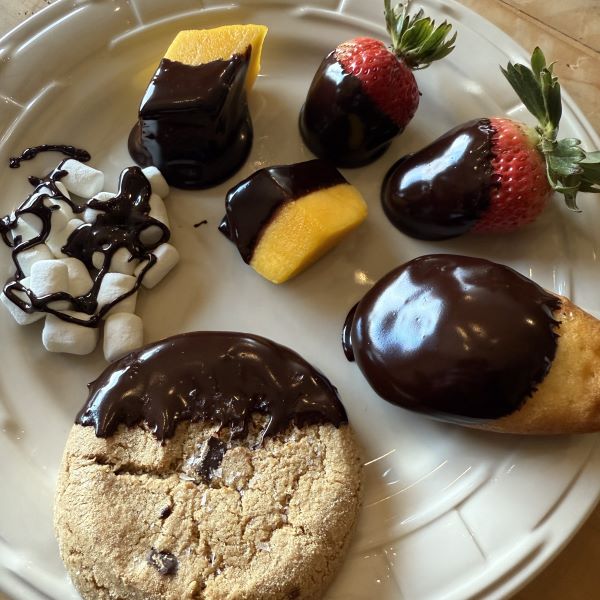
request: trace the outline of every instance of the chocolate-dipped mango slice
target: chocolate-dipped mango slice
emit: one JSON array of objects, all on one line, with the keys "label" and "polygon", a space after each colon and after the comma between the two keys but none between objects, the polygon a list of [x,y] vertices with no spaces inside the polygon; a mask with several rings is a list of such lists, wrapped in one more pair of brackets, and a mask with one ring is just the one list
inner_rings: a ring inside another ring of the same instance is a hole
[{"label": "chocolate-dipped mango slice", "polygon": [[349,360],[355,360],[373,389],[384,399],[408,409],[428,414],[436,418],[482,429],[513,433],[566,433],[600,431],[600,378],[597,365],[600,346],[600,322],[572,304],[569,300],[550,293],[509,267],[481,259],[451,255],[428,255],[413,260],[397,268],[378,281],[348,315],[343,335],[344,349]]},{"label": "chocolate-dipped mango slice", "polygon": [[367,206],[360,193],[328,162],[319,159],[295,164],[275,166],[259,170],[229,191],[226,200],[226,215],[218,228],[237,246],[244,261],[264,277],[274,283],[282,283],[298,274],[312,264],[335,245],[348,233],[357,227],[367,217]]},{"label": "chocolate-dipped mango slice", "polygon": [[260,62],[262,51],[262,47],[267,31],[266,25],[229,25],[206,30],[189,30],[179,32],[164,55],[166,59],[193,66],[199,66],[218,60],[227,60],[234,55],[244,55],[248,48],[252,49],[246,76],[246,89],[250,91],[260,70]]},{"label": "chocolate-dipped mango slice", "polygon": [[233,25],[206,30],[181,31],[169,47],[151,81],[141,102],[138,121],[130,133],[128,146],[132,158],[142,166],[156,165],[171,185],[183,188],[206,188],[220,183],[238,170],[246,160],[252,144],[253,132],[246,94],[251,88],[259,71],[261,51],[267,28],[260,25]]}]

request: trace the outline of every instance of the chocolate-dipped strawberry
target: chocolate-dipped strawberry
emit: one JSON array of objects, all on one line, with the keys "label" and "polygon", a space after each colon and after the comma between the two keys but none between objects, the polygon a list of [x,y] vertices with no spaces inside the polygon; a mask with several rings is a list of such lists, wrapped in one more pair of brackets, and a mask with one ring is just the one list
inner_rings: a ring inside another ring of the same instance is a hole
[{"label": "chocolate-dipped strawberry", "polygon": [[247,101],[247,96],[259,72],[261,50],[267,28],[259,25],[231,25],[208,30],[180,31],[167,51],[151,81],[141,102],[138,121],[129,135],[129,151],[134,160],[141,166],[157,166],[170,184],[182,188],[206,188],[220,183],[238,170],[246,160],[252,144],[253,132]]},{"label": "chocolate-dipped strawberry", "polygon": [[374,390],[389,402],[445,420],[497,431],[539,433],[600,430],[600,395],[595,377],[600,321],[583,312],[568,300],[550,293],[509,267],[478,258],[439,254],[419,257],[397,268],[379,280],[348,315],[343,336],[344,349],[348,358],[355,361]]},{"label": "chocolate-dipped strawberry", "polygon": [[387,48],[382,41],[371,38],[361,37],[342,43],[324,59],[314,77],[300,115],[300,130],[305,143],[314,154],[321,158],[326,158],[341,167],[356,167],[370,163],[386,150],[395,136],[403,131],[416,112],[419,102],[420,93],[412,71],[424,68],[452,51],[456,35],[446,40],[452,26],[445,22],[438,26],[420,10],[414,15],[409,15],[410,1],[390,8],[390,0],[385,0],[386,25],[391,38],[391,49]]},{"label": "chocolate-dipped strawberry", "polygon": [[510,232],[534,221],[546,205],[554,190],[564,194],[568,208],[578,210],[575,198],[578,192],[600,192],[600,152],[584,152],[578,140],[570,138],[557,140],[561,108],[560,86],[541,50],[537,47],[532,54],[531,68],[521,64],[509,64],[503,73],[526,107],[539,121],[534,129],[522,123],[503,117],[481,118],[459,125],[416,153],[403,157],[390,168],[383,182],[381,197],[384,210],[391,222],[404,233],[418,239],[437,240],[458,236],[467,232],[496,233]]},{"label": "chocolate-dipped strawberry", "polygon": [[274,166],[259,170],[238,184],[228,192],[226,200],[226,215],[218,228],[237,246],[243,260],[255,269],[261,275],[274,283],[281,283],[298,274],[318,259],[365,219],[367,215],[367,206],[360,193],[327,161],[317,159],[294,164]]}]

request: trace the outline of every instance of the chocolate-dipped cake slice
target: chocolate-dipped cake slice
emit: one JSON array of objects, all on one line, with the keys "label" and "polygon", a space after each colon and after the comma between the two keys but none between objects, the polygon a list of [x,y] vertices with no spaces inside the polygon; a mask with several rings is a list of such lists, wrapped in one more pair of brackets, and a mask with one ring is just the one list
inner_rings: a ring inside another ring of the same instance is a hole
[{"label": "chocolate-dipped cake slice", "polygon": [[141,101],[138,121],[129,135],[129,151],[134,160],[143,166],[156,165],[171,185],[183,188],[205,188],[218,184],[236,172],[246,160],[252,144],[252,125],[247,102],[247,92],[251,89],[260,68],[261,48],[268,28],[261,25],[234,25],[205,30],[182,31],[175,38],[160,63]]},{"label": "chocolate-dipped cake slice", "polygon": [[355,360],[371,386],[382,398],[400,406],[444,420],[482,429],[515,433],[568,433],[600,430],[600,377],[597,373],[600,348],[600,322],[574,305],[570,300],[550,293],[509,267],[478,258],[442,254],[419,257],[395,269],[379,280],[348,315],[343,335],[344,349],[349,360]]}]

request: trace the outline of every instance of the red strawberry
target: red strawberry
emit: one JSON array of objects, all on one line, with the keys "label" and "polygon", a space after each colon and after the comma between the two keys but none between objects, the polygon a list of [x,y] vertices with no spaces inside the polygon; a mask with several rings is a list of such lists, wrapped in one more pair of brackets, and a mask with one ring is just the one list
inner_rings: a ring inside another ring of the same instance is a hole
[{"label": "red strawberry", "polygon": [[319,158],[326,158],[338,166],[355,167],[371,162],[386,150],[395,136],[402,132],[415,113],[419,102],[419,91],[412,70],[424,68],[434,61],[444,57],[453,50],[456,34],[447,40],[451,27],[446,21],[438,27],[421,10],[411,17],[408,13],[410,1],[390,9],[390,0],[385,0],[386,23],[391,39],[391,49],[387,49],[383,42],[371,38],[361,37],[342,43],[324,59],[314,77],[300,116],[300,130],[306,144]]},{"label": "red strawberry", "polygon": [[492,156],[491,163],[496,185],[491,191],[489,205],[474,225],[473,232],[509,232],[534,221],[544,208],[552,193],[552,189],[546,175],[546,167],[543,155],[536,147],[538,137],[535,131],[521,123],[505,118],[491,118],[490,123],[493,131],[492,140]]},{"label": "red strawberry", "polygon": [[507,118],[483,118],[465,123],[448,132],[423,149],[396,162],[387,173],[382,186],[382,202],[385,213],[395,226],[412,237],[434,240],[454,237],[471,230],[483,233],[499,233],[512,231],[534,221],[544,208],[553,190],[563,193],[570,209],[578,210],[574,199],[578,191],[600,193],[600,152],[586,153],[575,139],[556,140],[561,112],[560,86],[540,49],[536,48],[532,54],[531,67],[510,64],[502,71],[525,105],[540,122],[535,129]]},{"label": "red strawberry", "polygon": [[340,63],[344,71],[360,80],[363,92],[372,100],[381,111],[395,123],[400,130],[404,129],[416,112],[419,102],[419,90],[413,72],[404,61],[388,50],[383,42],[370,38],[361,37],[341,44],[334,51],[336,60]]}]

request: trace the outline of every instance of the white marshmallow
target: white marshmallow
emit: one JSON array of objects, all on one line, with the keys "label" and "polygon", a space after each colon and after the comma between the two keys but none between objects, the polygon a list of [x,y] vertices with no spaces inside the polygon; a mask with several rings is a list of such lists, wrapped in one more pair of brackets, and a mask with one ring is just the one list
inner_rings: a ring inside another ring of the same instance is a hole
[{"label": "white marshmallow", "polygon": [[105,254],[103,252],[97,251],[93,253],[92,258],[92,263],[95,268],[99,270],[103,267],[105,258]]},{"label": "white marshmallow", "polygon": [[[45,195],[53,199],[58,197],[52,189],[48,186],[43,185],[39,188],[34,196],[41,195]],[[67,197],[65,198],[71,199],[69,192],[63,183],[59,181],[55,182],[56,187],[62,196]]]},{"label": "white marshmallow", "polygon": [[132,255],[127,248],[121,247],[113,254],[110,265],[109,271],[128,275],[132,275],[139,262],[137,259],[130,260]]},{"label": "white marshmallow", "polygon": [[[83,220],[88,223],[93,223],[96,219],[99,214],[102,214],[102,211],[96,209],[90,208],[86,208],[83,214]],[[101,202],[105,202],[115,197],[117,195],[112,193],[106,192],[101,192],[97,194],[92,198]]]},{"label": "white marshmallow", "polygon": [[169,221],[167,211],[164,203],[161,197],[158,194],[152,193],[149,200],[150,209],[149,216],[159,221],[168,227],[169,227]]},{"label": "white marshmallow", "polygon": [[[136,285],[136,278],[132,276],[119,273],[112,273],[110,272],[105,274],[99,288],[97,300],[99,309],[112,302],[121,296],[129,292]],[[134,313],[137,296],[137,291],[119,302],[109,310],[106,316],[113,313]]]},{"label": "white marshmallow", "polygon": [[58,261],[66,265],[68,272],[68,291],[71,296],[76,297],[83,296],[89,292],[93,285],[93,281],[84,263],[75,258],[63,258]]},{"label": "white marshmallow", "polygon": [[[67,322],[53,315],[48,315],[45,322],[42,334],[42,339],[44,347],[51,352],[60,352],[81,355],[89,354],[93,351],[97,344],[99,336],[99,332],[97,327],[88,327]],[[88,314],[72,311],[65,311],[65,314],[86,321],[90,319]]]},{"label": "white marshmallow", "polygon": [[55,199],[48,199],[45,203],[49,206],[57,207],[52,210],[51,231],[56,232],[60,231],[66,226],[68,222],[74,218],[78,218],[69,204],[63,200]]},{"label": "white marshmallow", "polygon": [[104,185],[104,173],[73,159],[67,159],[60,169],[67,171],[67,175],[62,178],[61,181],[69,191],[83,198],[89,198],[100,192]]},{"label": "white marshmallow", "polygon": [[140,347],[143,343],[143,323],[141,318],[135,314],[119,312],[111,315],[106,319],[104,327],[103,349],[106,360],[111,362]]},{"label": "white marshmallow", "polygon": [[[42,319],[47,315],[43,312],[35,312],[30,314],[22,310],[15,304],[2,292],[0,294],[0,299],[11,315],[19,325],[27,325]],[[21,283],[24,287],[29,288],[30,283],[29,278],[22,278]],[[27,297],[23,294],[16,293],[17,295],[27,301]]]},{"label": "white marshmallow", "polygon": [[72,232],[85,223],[79,219],[71,219],[67,224],[64,229],[57,231],[52,230],[47,238],[46,243],[56,258],[65,258],[66,256],[61,250],[67,241]]},{"label": "white marshmallow", "polygon": [[151,166],[142,169],[142,171],[150,183],[152,192],[158,194],[161,198],[165,198],[169,193],[170,189],[165,179],[160,171],[155,167],[155,166]]},{"label": "white marshmallow", "polygon": [[[156,262],[145,274],[142,280],[142,285],[148,289],[150,289],[157,285],[170,271],[179,261],[179,254],[176,248],[170,244],[166,243],[161,245],[152,252],[156,257]],[[147,260],[139,265],[135,271],[137,277],[146,266]]]},{"label": "white marshmallow", "polygon": [[[42,223],[40,219],[34,215],[29,213],[27,213],[18,217],[16,227],[15,227],[9,231],[10,237],[12,242],[20,235],[20,242],[29,241],[39,236],[42,229]],[[14,212],[10,217],[14,219]]]},{"label": "white marshmallow", "polygon": [[151,225],[140,232],[139,237],[139,241],[146,246],[150,246],[158,243],[163,235],[163,232],[161,228],[155,225]]},{"label": "white marshmallow", "polygon": [[38,244],[18,253],[17,257],[17,261],[25,276],[30,276],[32,266],[37,262],[41,260],[49,260],[54,258],[54,256],[50,249],[44,244]]},{"label": "white marshmallow", "polygon": [[[32,266],[29,287],[35,296],[39,298],[43,296],[60,292],[68,292],[69,283],[68,270],[67,265],[58,260],[53,259],[51,260],[42,260],[37,262]],[[56,310],[64,310],[70,308],[70,302],[66,300],[58,300],[47,305]]]}]

